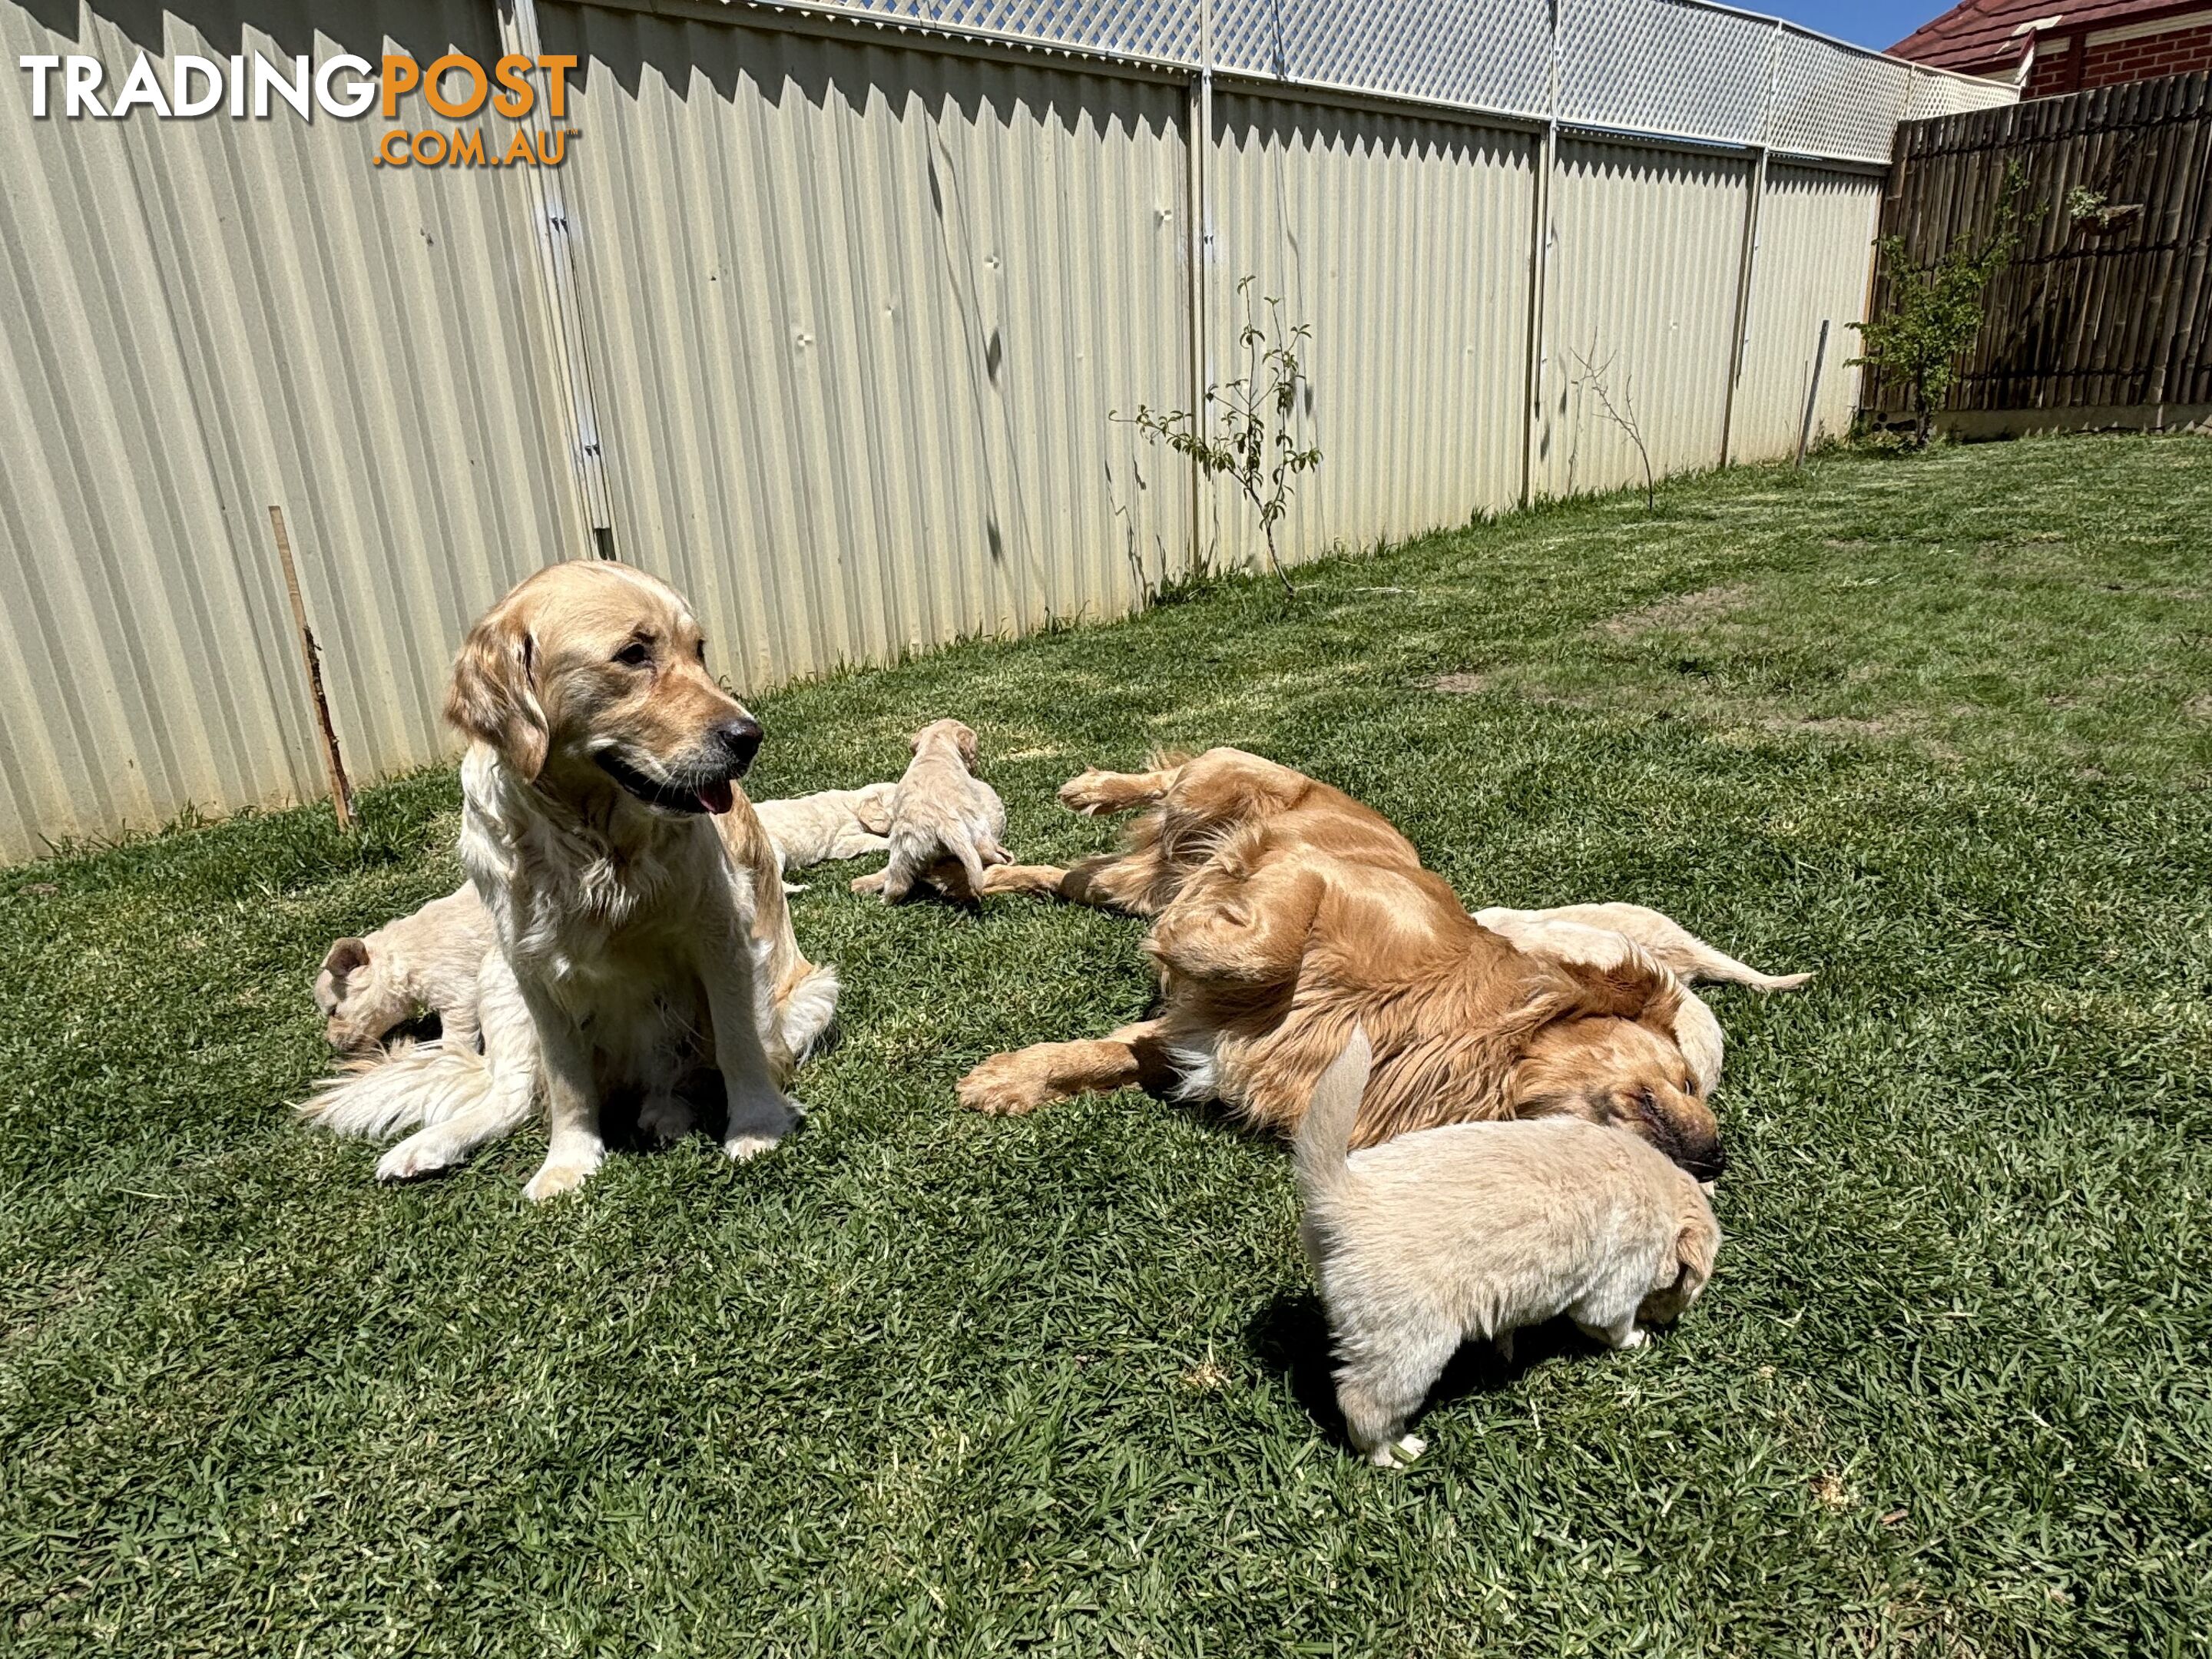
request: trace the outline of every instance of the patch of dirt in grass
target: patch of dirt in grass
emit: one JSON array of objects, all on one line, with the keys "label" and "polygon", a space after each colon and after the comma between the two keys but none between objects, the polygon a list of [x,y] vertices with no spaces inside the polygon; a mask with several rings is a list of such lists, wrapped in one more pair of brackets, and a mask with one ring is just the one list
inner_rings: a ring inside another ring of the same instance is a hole
[{"label": "patch of dirt in grass", "polygon": [[1675,595],[1606,619],[1598,625],[1601,631],[1616,639],[1632,639],[1652,632],[1687,630],[1704,622],[1717,619],[1740,609],[1750,598],[1752,590],[1748,583],[1723,583],[1686,594]]},{"label": "patch of dirt in grass", "polygon": [[1440,675],[1421,683],[1423,689],[1448,695],[1479,695],[1492,689],[1492,678],[1486,672],[1465,672]]},{"label": "patch of dirt in grass", "polygon": [[2191,720],[2204,722],[2212,722],[2212,693],[2203,693],[2189,699],[2182,706],[2184,714]]}]

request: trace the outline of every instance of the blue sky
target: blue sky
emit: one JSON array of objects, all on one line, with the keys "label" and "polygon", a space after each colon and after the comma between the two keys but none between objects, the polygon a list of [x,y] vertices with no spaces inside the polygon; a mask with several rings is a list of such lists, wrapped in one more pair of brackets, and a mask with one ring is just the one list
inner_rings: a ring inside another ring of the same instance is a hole
[{"label": "blue sky", "polygon": [[1745,9],[1784,17],[1835,37],[1868,46],[1885,48],[1949,8],[1953,0],[1732,0]]}]

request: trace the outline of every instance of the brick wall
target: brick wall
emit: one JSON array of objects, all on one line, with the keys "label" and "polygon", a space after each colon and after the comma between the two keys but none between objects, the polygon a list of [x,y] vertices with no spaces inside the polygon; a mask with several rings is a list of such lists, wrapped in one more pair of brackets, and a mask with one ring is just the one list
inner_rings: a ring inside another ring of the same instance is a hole
[{"label": "brick wall", "polygon": [[2073,78],[2078,41],[2066,52],[2039,56],[2024,95],[2033,99],[2075,90],[2162,77],[2212,69],[2212,17],[2204,22],[2121,40],[2091,44],[2078,84]]}]

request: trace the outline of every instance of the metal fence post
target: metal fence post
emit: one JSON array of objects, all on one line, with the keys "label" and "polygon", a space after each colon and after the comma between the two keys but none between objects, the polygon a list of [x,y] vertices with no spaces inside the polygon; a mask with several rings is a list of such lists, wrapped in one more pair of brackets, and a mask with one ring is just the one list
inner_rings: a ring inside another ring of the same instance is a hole
[{"label": "metal fence post", "polygon": [[[1210,342],[1207,325],[1207,264],[1211,238],[1210,160],[1212,119],[1212,64],[1211,0],[1199,0],[1199,67],[1190,83],[1188,109],[1187,153],[1189,228],[1188,246],[1192,426],[1201,439],[1211,437],[1206,396],[1210,366]],[[1209,489],[1206,470],[1194,456],[1191,464],[1191,570],[1202,568]]]},{"label": "metal fence post", "polygon": [[[611,498],[604,464],[601,437],[576,282],[568,215],[556,173],[549,167],[526,167],[531,193],[539,278],[547,305],[574,477],[590,543],[586,551],[600,558],[617,556]],[[536,61],[543,49],[534,0],[510,0],[495,9],[502,51]],[[551,127],[542,96],[526,118],[540,135]]]},{"label": "metal fence post", "polygon": [[1546,329],[1549,286],[1553,181],[1556,167],[1560,108],[1560,48],[1559,0],[1550,0],[1549,16],[1548,119],[1544,128],[1532,179],[1532,217],[1524,431],[1520,504],[1524,507],[1533,503],[1539,428],[1544,419],[1547,389]]}]

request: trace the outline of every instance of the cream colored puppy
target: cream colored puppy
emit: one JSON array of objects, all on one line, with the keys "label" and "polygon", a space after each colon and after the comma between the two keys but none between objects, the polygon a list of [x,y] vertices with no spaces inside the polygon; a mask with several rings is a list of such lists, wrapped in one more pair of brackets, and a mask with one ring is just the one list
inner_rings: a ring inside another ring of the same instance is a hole
[{"label": "cream colored puppy", "polygon": [[975,732],[957,720],[945,719],[921,728],[909,740],[915,756],[892,796],[889,836],[890,860],[885,869],[852,883],[854,891],[880,891],[887,902],[898,902],[927,881],[956,899],[969,900],[981,896],[984,866],[1009,863],[1012,858],[1001,844],[1006,815],[1000,796],[973,774],[980,758]]},{"label": "cream colored puppy", "polygon": [[446,1042],[456,1047],[475,1048],[479,1037],[477,980],[483,959],[498,944],[489,914],[471,886],[465,884],[452,894],[431,902],[364,937],[337,939],[325,956],[313,989],[326,1019],[326,1037],[331,1047],[348,1055],[365,1055],[378,1047],[394,1029],[428,1012],[437,1014]]},{"label": "cream colored puppy", "polygon": [[831,789],[787,799],[756,802],[753,808],[775,848],[781,868],[787,871],[886,850],[896,782],[884,781],[850,790]]},{"label": "cream colored puppy", "polygon": [[1769,975],[1717,950],[1664,915],[1644,906],[1626,903],[1596,903],[1523,910],[1496,907],[1472,913],[1476,921],[1519,944],[1523,933],[1559,924],[1614,933],[1631,941],[1686,983],[1717,982],[1740,984],[1766,992],[1796,990],[1814,976],[1810,972],[1781,976]]},{"label": "cream colored puppy", "polygon": [[1469,1337],[1496,1339],[1563,1314],[1616,1349],[1641,1345],[1644,1323],[1668,1323],[1697,1299],[1712,1269],[1721,1233],[1697,1181],[1638,1136],[1568,1117],[1452,1125],[1405,1135],[1352,1155],[1346,1151],[1372,1058],[1363,1030],[1322,1075],[1296,1139],[1295,1157],[1304,1207],[1300,1232],[1336,1338],[1338,1401],[1354,1444],[1376,1466],[1395,1467],[1425,1449],[1405,1427],[1455,1351]]}]

